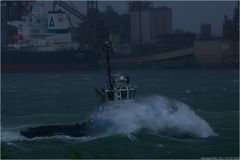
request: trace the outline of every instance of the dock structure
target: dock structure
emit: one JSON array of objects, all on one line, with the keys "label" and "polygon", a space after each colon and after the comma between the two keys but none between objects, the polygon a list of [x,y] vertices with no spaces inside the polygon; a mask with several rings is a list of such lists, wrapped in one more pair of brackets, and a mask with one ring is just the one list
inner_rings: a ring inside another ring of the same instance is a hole
[{"label": "dock structure", "polygon": [[182,58],[185,57],[192,57],[194,54],[194,48],[192,47],[190,48],[179,50],[162,53],[159,53],[147,55],[139,56],[137,57],[127,58],[113,59],[112,62],[114,64],[124,64],[128,65],[135,64],[142,64],[158,62],[169,60]]}]

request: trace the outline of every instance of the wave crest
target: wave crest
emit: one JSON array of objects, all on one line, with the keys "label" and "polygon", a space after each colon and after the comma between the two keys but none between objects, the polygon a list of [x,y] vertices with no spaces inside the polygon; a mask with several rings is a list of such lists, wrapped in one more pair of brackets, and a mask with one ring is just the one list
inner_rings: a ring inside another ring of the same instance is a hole
[{"label": "wave crest", "polygon": [[186,136],[199,137],[205,138],[203,137],[215,136],[216,134],[207,122],[201,118],[192,111],[189,106],[184,103],[179,101],[173,100],[160,96],[151,96],[132,103],[126,103],[113,105],[112,108],[116,108],[109,112],[105,112],[102,116],[107,117],[113,121],[116,125],[118,126],[111,131],[113,135],[113,133],[120,133],[127,134],[135,132],[143,128],[149,131],[154,134],[166,134],[172,136],[182,137]]}]

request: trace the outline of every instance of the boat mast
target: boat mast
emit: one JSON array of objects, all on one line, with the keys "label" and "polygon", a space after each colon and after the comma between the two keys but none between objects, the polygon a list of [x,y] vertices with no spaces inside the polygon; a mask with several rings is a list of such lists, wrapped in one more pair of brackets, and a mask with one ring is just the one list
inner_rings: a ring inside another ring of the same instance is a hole
[{"label": "boat mast", "polygon": [[110,88],[114,88],[113,87],[112,81],[111,74],[110,62],[109,49],[111,49],[111,46],[109,42],[107,42],[109,41],[105,42],[106,54],[106,61],[107,69],[108,81]]}]

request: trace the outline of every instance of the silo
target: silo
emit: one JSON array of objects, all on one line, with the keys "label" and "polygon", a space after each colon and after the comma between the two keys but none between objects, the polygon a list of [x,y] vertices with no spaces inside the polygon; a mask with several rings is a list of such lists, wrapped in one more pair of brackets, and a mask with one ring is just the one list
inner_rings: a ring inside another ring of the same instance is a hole
[{"label": "silo", "polygon": [[150,32],[151,34],[150,30],[151,22],[151,10],[143,10],[141,13],[141,28],[142,40],[142,44],[150,43],[151,41]]},{"label": "silo", "polygon": [[172,10],[170,8],[164,7],[160,7],[153,10],[152,9],[151,18],[151,38],[154,42],[156,40],[157,36],[165,34],[167,34],[171,33],[172,29]]},{"label": "silo", "polygon": [[139,20],[140,16],[140,12],[138,11],[133,11],[131,12],[130,13],[130,18],[131,34],[131,44],[135,45],[139,45],[140,43],[140,19]]}]

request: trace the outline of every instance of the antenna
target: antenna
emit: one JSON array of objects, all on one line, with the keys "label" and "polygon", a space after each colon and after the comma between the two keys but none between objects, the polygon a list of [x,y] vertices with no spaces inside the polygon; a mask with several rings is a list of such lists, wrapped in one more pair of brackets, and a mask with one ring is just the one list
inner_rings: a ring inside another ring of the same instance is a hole
[{"label": "antenna", "polygon": [[108,42],[105,42],[106,54],[106,63],[107,67],[108,81],[110,88],[114,88],[113,87],[112,81],[111,74],[110,62],[109,49],[111,49],[111,45],[110,42],[106,41]]}]

